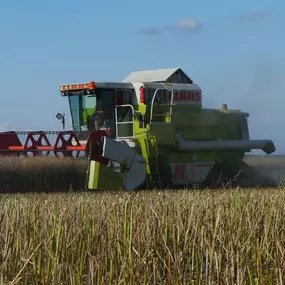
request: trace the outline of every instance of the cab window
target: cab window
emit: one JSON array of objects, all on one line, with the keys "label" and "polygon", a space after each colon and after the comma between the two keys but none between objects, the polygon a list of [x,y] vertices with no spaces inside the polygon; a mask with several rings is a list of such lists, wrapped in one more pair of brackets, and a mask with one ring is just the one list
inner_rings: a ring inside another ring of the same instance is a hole
[{"label": "cab window", "polygon": [[122,90],[117,90],[116,93],[116,103],[117,105],[121,105],[132,104],[132,92],[131,92],[127,90],[121,91]]},{"label": "cab window", "polygon": [[[152,102],[154,95],[155,94],[156,94],[155,97],[153,104],[169,104],[170,102],[171,95],[171,91],[163,89],[158,89],[160,90],[155,89],[148,89],[147,94],[146,100],[146,104],[150,105]],[[157,92],[155,91],[157,90]]]}]

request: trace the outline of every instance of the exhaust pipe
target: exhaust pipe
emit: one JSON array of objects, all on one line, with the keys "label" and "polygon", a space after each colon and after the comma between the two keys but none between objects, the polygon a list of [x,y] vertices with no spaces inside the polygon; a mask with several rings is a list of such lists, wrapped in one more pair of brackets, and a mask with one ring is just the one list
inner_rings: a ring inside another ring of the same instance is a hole
[{"label": "exhaust pipe", "polygon": [[247,150],[258,149],[262,150],[267,154],[272,154],[276,149],[274,143],[270,140],[228,140],[206,141],[186,141],[182,139],[181,135],[177,135],[177,139],[179,143],[179,150],[184,151],[202,151],[225,150]]}]

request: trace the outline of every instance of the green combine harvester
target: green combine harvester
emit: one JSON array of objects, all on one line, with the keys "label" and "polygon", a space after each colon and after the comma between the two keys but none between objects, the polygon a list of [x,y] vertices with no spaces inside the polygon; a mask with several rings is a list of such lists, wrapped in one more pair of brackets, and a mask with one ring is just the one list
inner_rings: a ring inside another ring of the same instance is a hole
[{"label": "green combine harvester", "polygon": [[[228,110],[226,103],[219,109],[204,109],[202,105],[202,92],[200,87],[196,84],[179,68],[165,69],[133,72],[121,82],[94,82],[64,85],[60,86],[61,96],[68,97],[73,131],[67,132],[58,132],[58,137],[55,144],[34,143],[29,149],[26,144],[14,143],[11,136],[9,143],[4,144],[0,142],[0,147],[14,153],[22,153],[33,152],[38,154],[45,151],[56,155],[60,152],[67,156],[81,153],[88,158],[88,163],[86,188],[90,190],[111,190],[122,189],[126,190],[197,187],[207,187],[222,185],[229,182],[233,183],[243,179],[251,180],[256,173],[252,168],[243,161],[245,154],[255,149],[262,150],[268,155],[275,151],[274,143],[270,140],[250,140],[247,120],[248,114],[237,110]],[[63,139],[65,135],[69,135],[68,139]],[[42,131],[42,137],[47,135]],[[31,138],[35,133],[29,133]]]}]

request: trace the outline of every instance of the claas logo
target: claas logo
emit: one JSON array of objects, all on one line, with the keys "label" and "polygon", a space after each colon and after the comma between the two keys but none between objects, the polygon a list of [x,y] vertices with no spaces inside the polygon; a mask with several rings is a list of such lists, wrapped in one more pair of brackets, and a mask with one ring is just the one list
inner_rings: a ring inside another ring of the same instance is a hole
[{"label": "claas logo", "polygon": [[[174,92],[173,96],[173,100],[175,101],[186,102],[197,102],[201,101],[201,93],[197,91],[182,91],[178,92]],[[170,98],[171,100],[171,97]]]}]

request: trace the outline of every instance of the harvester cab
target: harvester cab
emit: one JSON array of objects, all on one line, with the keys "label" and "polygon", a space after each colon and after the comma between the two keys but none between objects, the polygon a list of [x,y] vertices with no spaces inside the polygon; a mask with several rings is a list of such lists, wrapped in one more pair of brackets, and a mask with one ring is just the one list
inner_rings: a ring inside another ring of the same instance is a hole
[{"label": "harvester cab", "polygon": [[[145,160],[141,154],[133,150],[134,145],[136,113],[138,104],[135,87],[129,83],[100,83],[91,82],[84,84],[80,84],[64,85],[60,86],[61,96],[68,96],[73,129],[77,134],[80,144],[88,146],[87,152],[90,162],[89,167],[88,189],[100,188],[111,187],[107,181],[99,179],[105,176],[102,172],[110,174],[110,168],[114,171],[111,179],[123,186],[127,190],[135,188],[145,181]],[[128,171],[128,177],[125,175]],[[120,178],[116,173],[119,173]],[[73,141],[77,144],[76,140]]]},{"label": "harvester cab", "polygon": [[[136,92],[131,84],[109,83],[99,83],[91,82],[84,84],[62,85],[60,88],[62,96],[68,96],[73,130],[76,131],[81,142],[86,142],[89,133],[94,131],[105,130],[111,138],[126,137],[133,137],[133,126],[132,122],[134,114],[134,107],[137,103]],[[130,122],[123,128],[118,126],[123,122]]]}]

